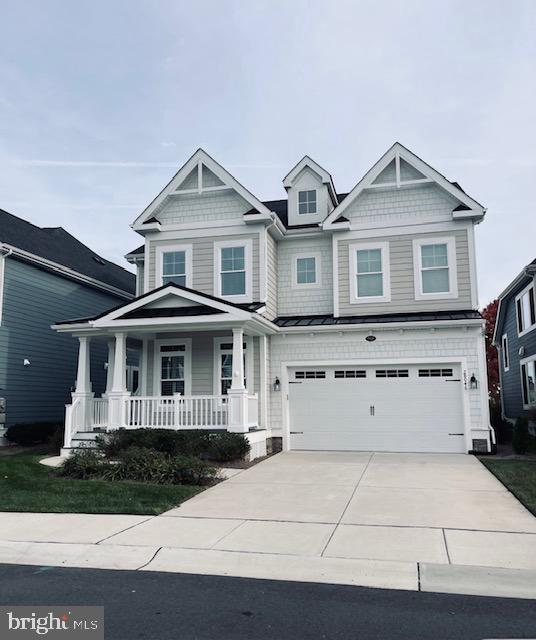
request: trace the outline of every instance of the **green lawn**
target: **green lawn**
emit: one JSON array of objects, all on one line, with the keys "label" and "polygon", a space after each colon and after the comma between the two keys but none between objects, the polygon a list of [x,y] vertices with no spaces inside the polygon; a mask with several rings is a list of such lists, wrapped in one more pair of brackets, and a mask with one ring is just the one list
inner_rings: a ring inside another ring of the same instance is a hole
[{"label": "green lawn", "polygon": [[536,461],[532,460],[505,460],[489,458],[480,458],[480,460],[519,500],[522,504],[536,516]]},{"label": "green lawn", "polygon": [[155,515],[174,507],[202,490],[202,487],[175,485],[154,485],[130,482],[114,482],[98,480],[73,480],[54,476],[54,470],[38,463],[46,455],[33,452],[0,457],[0,511],[95,513],[148,514]]}]

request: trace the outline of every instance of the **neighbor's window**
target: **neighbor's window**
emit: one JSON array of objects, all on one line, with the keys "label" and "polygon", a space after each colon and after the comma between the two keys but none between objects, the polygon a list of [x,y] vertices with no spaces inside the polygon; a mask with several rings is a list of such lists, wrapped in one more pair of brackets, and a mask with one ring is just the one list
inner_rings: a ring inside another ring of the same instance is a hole
[{"label": "neighbor's window", "polygon": [[518,332],[521,333],[526,332],[533,328],[536,323],[535,298],[534,286],[531,285],[520,294],[516,299],[517,318],[518,326]]},{"label": "neighbor's window", "polygon": [[422,294],[445,293],[450,292],[449,275],[448,252],[447,243],[443,244],[431,244],[421,245],[421,267],[422,289]]},{"label": "neighbor's window", "polygon": [[506,373],[509,369],[509,358],[508,343],[508,339],[507,334],[503,334],[501,341],[502,350],[502,359],[503,369]]},{"label": "neighbor's window", "polygon": [[306,191],[299,191],[298,196],[298,214],[313,214],[317,212],[317,194],[316,190],[308,190]]},{"label": "neighbor's window", "polygon": [[384,296],[382,260],[382,251],[380,247],[376,249],[369,249],[357,250],[356,255],[357,266],[356,273],[357,282],[356,283],[358,298],[378,297]]},{"label": "neighbor's window", "polygon": [[536,406],[536,361],[532,360],[521,365],[523,399],[525,407]]},{"label": "neighbor's window", "polygon": [[305,257],[296,259],[296,284],[315,284],[317,280],[316,275],[316,257]]},{"label": "neighbor's window", "polygon": [[171,282],[179,285],[186,286],[186,251],[171,251],[169,252],[164,252],[162,256],[162,284],[167,284]]},{"label": "neighbor's window", "polygon": [[232,247],[221,247],[221,295],[225,296],[238,295],[246,295],[246,269],[245,246],[234,246]]}]

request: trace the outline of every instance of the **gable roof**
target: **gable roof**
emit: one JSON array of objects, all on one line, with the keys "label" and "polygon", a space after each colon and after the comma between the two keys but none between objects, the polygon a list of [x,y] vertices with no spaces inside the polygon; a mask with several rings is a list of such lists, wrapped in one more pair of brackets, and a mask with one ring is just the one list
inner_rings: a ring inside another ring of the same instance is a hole
[{"label": "gable roof", "polygon": [[[450,181],[404,146],[397,141],[387,151],[369,170],[350,192],[343,202],[335,208],[322,224],[323,228],[329,228],[360,194],[363,190],[369,188],[381,173],[385,169],[394,161],[396,169],[396,182],[390,183],[382,183],[374,186],[382,187],[408,185],[429,182],[434,182],[457,199],[466,209],[456,208],[452,218],[483,218],[485,214],[485,208],[462,190],[458,183]],[[402,160],[409,164],[418,172],[423,175],[422,179],[407,180],[401,183],[399,166]]]},{"label": "gable roof", "polygon": [[292,185],[297,176],[307,167],[319,176],[323,184],[327,185],[331,200],[334,205],[338,204],[336,192],[331,174],[306,154],[288,173],[283,180],[283,184],[286,190],[292,187]]},{"label": "gable roof", "polygon": [[[179,190],[178,193],[201,193],[208,191],[219,191],[230,189],[235,191],[260,213],[270,215],[270,211],[265,207],[263,203],[259,200],[241,184],[223,167],[202,149],[200,147],[178,171],[164,188],[136,219],[131,226],[136,230],[141,230],[144,224],[149,223],[162,204],[187,180],[188,189]],[[204,166],[223,184],[203,188],[202,176]],[[191,179],[195,179],[197,172],[197,180],[192,188],[189,183]]]},{"label": "gable roof", "polygon": [[41,228],[0,208],[0,243],[19,250],[28,254],[28,261],[33,256],[56,264],[108,286],[130,294],[134,294],[136,280],[135,275],[118,265],[103,258],[94,252],[61,227],[49,228]]}]

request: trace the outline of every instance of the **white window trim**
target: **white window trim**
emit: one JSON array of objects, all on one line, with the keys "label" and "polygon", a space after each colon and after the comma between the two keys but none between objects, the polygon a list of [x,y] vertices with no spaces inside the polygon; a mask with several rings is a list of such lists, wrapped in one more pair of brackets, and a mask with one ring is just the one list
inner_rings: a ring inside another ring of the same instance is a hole
[{"label": "white window trim", "polygon": [[[318,189],[314,188],[298,188],[296,198],[297,209],[296,210],[298,218],[300,219],[319,215]],[[299,194],[302,192],[308,192],[310,191],[315,191],[315,202],[316,208],[315,212],[300,213],[299,206],[300,205],[299,198]]]},{"label": "white window trim", "polygon": [[519,361],[519,366],[521,386],[522,401],[523,407],[526,410],[532,409],[536,407],[536,404],[525,404],[524,400],[523,391],[523,371],[522,366],[534,361],[536,361],[536,354],[528,357],[524,358]]},{"label": "white window trim", "polygon": [[156,288],[157,288],[163,285],[163,257],[164,253],[169,253],[179,251],[185,251],[185,268],[186,282],[185,286],[192,289],[192,254],[193,252],[191,244],[178,244],[176,245],[161,245],[157,246],[156,251],[157,272],[156,279]]},{"label": "white window trim", "polygon": [[[314,252],[303,252],[305,253],[294,254],[292,257],[291,271],[292,283],[292,288],[307,289],[321,287],[321,257],[320,253]],[[315,282],[311,283],[298,283],[297,276],[297,263],[299,259],[303,259],[305,258],[314,258],[315,262]]]},{"label": "white window trim", "polygon": [[184,355],[184,363],[185,369],[184,373],[185,389],[184,395],[189,396],[192,392],[192,341],[190,338],[178,340],[171,338],[166,340],[166,339],[155,340],[154,345],[153,382],[153,392],[156,397],[164,397],[161,393],[161,356],[167,354],[161,354],[160,349],[161,345],[168,345],[185,346],[185,351],[179,353]]},{"label": "white window trim", "polygon": [[[413,246],[414,280],[415,300],[431,300],[452,299],[458,297],[457,271],[456,250],[456,240],[453,235],[448,237],[433,237],[413,239]],[[433,245],[438,244],[447,244],[447,253],[449,276],[449,291],[436,293],[423,293],[422,288],[422,254],[421,250],[422,246]]]},{"label": "white window trim", "polygon": [[501,338],[502,358],[502,364],[504,373],[509,371],[509,356],[510,356],[509,352],[508,337],[507,333],[504,333]]},{"label": "white window trim", "polygon": [[[214,242],[214,295],[223,299],[235,302],[253,302],[252,264],[253,242],[250,237],[249,239],[240,239]],[[246,286],[245,294],[237,295],[222,295],[221,288],[221,249],[231,247],[245,247],[245,264]]]},{"label": "white window trim", "polygon": [[[367,243],[353,243],[348,246],[349,254],[350,286],[350,304],[364,304],[383,303],[391,301],[390,272],[389,242],[369,242]],[[371,250],[374,249],[381,249],[383,296],[378,296],[358,297],[357,284],[357,250]]]},{"label": "white window trim", "polygon": [[[226,337],[218,337],[213,339],[213,395],[221,396],[220,360],[221,348],[221,344],[233,342],[233,335]],[[246,344],[245,355],[245,367],[244,376],[247,384],[246,391],[253,394],[254,383],[253,378],[254,373],[253,346],[253,340],[251,336],[244,336],[243,342]],[[232,353],[232,348],[228,351]],[[227,353],[227,350],[222,353]]]},{"label": "white window trim", "polygon": [[531,288],[534,289],[534,294],[535,304],[536,306],[536,285],[532,282],[524,288],[515,298],[516,322],[516,327],[517,333],[519,337],[523,336],[530,332],[536,328],[536,322],[528,327],[524,328],[520,333],[519,328],[519,323],[518,302]]},{"label": "white window trim", "polygon": [[0,251],[0,327],[2,324],[3,311],[4,295],[4,289],[5,267],[7,256]]}]

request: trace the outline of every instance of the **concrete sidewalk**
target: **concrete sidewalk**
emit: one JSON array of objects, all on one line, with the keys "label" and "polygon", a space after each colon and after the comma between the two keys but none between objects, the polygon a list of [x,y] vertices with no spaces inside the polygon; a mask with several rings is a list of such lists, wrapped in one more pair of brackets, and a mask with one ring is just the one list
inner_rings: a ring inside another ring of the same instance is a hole
[{"label": "concrete sidewalk", "polygon": [[329,453],[283,453],[236,475],[161,516],[1,513],[0,518],[0,562],[8,563],[164,571],[356,585],[374,587],[514,597],[536,598],[536,520],[474,457],[458,455]]}]

